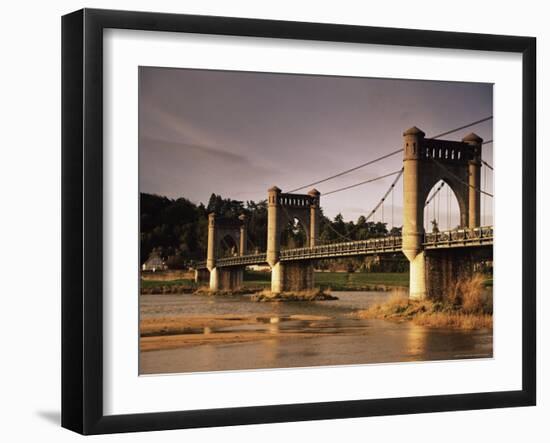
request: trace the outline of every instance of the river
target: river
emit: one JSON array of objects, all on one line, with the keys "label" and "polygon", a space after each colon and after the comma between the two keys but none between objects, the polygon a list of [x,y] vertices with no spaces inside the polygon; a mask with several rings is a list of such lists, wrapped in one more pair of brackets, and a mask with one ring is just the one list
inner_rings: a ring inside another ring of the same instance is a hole
[{"label": "river", "polygon": [[[493,351],[493,330],[467,330],[432,328],[415,325],[411,322],[399,322],[356,318],[352,314],[373,304],[383,302],[391,296],[391,292],[332,292],[340,299],[329,301],[274,303],[251,302],[248,296],[234,296],[214,297],[190,294],[178,295],[140,295],[140,319],[168,318],[174,316],[192,319],[200,318],[204,325],[186,330],[179,337],[191,336],[199,341],[168,349],[140,351],[140,374],[199,372],[207,371],[324,366],[355,364],[481,358],[491,358]],[[208,317],[229,315],[235,323],[209,327]]]}]

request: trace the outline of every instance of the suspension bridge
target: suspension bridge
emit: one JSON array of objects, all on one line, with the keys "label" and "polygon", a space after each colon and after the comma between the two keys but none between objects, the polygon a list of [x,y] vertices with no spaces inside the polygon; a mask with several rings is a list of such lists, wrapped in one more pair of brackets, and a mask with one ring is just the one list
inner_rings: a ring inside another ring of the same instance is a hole
[{"label": "suspension bridge", "polygon": [[[493,167],[482,158],[482,146],[493,141],[485,141],[473,132],[458,141],[441,139],[445,136],[489,120],[490,116],[428,138],[422,130],[412,127],[403,132],[403,147],[377,158],[286,192],[275,186],[267,191],[267,247],[265,251],[250,253],[247,248],[247,217],[243,214],[237,219],[224,219],[209,213],[208,228],[208,243],[206,260],[196,266],[196,280],[208,280],[211,291],[237,289],[243,284],[243,271],[246,266],[266,264],[271,268],[271,291],[275,293],[313,289],[314,285],[314,263],[319,260],[403,253],[410,265],[410,277],[409,294],[412,299],[441,296],[451,289],[459,278],[471,276],[480,260],[492,259],[493,226],[481,226],[481,197],[490,198],[494,196],[487,191],[486,171],[482,190],[481,185],[481,168],[493,172]],[[327,192],[324,196],[341,192],[395,175],[390,186],[367,216],[366,221],[370,220],[384,205],[390,194],[393,203],[394,190],[398,181],[403,180],[403,224],[401,234],[365,240],[352,240],[349,236],[334,230],[341,241],[325,244],[319,242],[320,204],[321,193],[314,188],[305,194],[298,192],[329,181],[402,153],[402,167],[398,170]],[[444,186],[455,196],[458,203],[460,220],[457,228],[444,231],[425,232],[424,224],[430,205],[435,209]],[[297,218],[304,227],[306,238],[306,247],[281,249],[282,231]],[[232,256],[221,255],[226,237],[235,245]]]}]

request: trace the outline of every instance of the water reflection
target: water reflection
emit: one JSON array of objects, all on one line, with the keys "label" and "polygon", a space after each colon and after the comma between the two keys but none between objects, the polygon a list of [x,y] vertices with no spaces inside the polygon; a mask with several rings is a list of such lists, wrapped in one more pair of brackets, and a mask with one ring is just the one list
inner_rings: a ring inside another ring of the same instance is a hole
[{"label": "water reflection", "polygon": [[185,329],[184,334],[199,334],[205,337],[204,343],[172,349],[141,352],[140,373],[164,373],[330,365],[488,357],[492,356],[492,331],[466,331],[447,329],[430,329],[407,322],[399,323],[381,320],[366,320],[358,318],[354,313],[372,304],[385,302],[392,294],[381,292],[339,292],[335,301],[296,303],[254,303],[242,297],[210,297],[190,295],[141,296],[141,315],[150,317],[184,315],[194,318],[207,319],[217,315],[224,317],[224,323]]},{"label": "water reflection", "polygon": [[421,360],[425,359],[424,354],[423,356],[425,350],[428,349],[427,341],[429,336],[428,329],[424,327],[420,326],[413,325],[409,325],[407,329],[406,338],[406,352],[412,359],[416,359]]},{"label": "water reflection", "polygon": [[280,329],[279,328],[280,317],[271,317],[269,323],[269,328],[268,330],[270,334],[278,334]]}]

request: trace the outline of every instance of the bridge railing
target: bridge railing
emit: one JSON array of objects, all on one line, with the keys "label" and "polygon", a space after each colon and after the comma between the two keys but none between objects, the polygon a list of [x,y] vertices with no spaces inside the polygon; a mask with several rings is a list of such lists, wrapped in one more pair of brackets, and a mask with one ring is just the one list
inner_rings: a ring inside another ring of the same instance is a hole
[{"label": "bridge railing", "polygon": [[266,253],[260,253],[258,254],[251,254],[240,256],[223,257],[216,259],[216,266],[246,265],[255,264],[266,262]]},{"label": "bridge railing", "polygon": [[311,247],[289,249],[280,251],[280,257],[282,261],[286,261],[294,259],[307,259],[319,257],[344,256],[359,255],[363,253],[376,252],[397,251],[401,250],[402,242],[401,237],[392,236],[374,239],[322,245]]},{"label": "bridge railing", "polygon": [[433,233],[426,233],[424,236],[424,245],[432,245],[437,244],[446,245],[451,243],[480,242],[491,240],[493,239],[493,226],[486,226],[484,227],[479,227],[471,229],[458,229]]},{"label": "bridge railing", "polygon": [[[290,261],[294,260],[353,256],[365,254],[372,254],[386,252],[400,252],[402,248],[402,236],[390,236],[379,238],[349,242],[337,243],[309,247],[280,250],[280,261]],[[433,233],[425,233],[423,245],[428,248],[471,246],[491,244],[493,240],[493,226],[487,226],[470,229],[457,229]],[[216,260],[216,266],[227,266],[248,265],[266,263],[266,253],[260,253],[241,256],[223,257]],[[206,262],[198,262],[196,268],[205,268]]]}]

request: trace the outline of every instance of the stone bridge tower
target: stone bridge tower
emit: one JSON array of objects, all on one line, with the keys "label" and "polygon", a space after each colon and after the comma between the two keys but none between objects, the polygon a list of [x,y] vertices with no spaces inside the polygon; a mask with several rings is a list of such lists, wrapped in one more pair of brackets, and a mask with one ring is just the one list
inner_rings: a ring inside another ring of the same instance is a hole
[{"label": "stone bridge tower", "polygon": [[[475,134],[471,133],[464,137],[461,142],[425,138],[425,133],[416,127],[412,127],[404,132],[403,147],[403,251],[410,262],[410,298],[421,299],[433,293],[430,286],[433,279],[428,277],[430,262],[423,249],[424,229],[424,206],[429,192],[439,180],[443,180],[453,192],[458,202],[460,213],[460,227],[467,228],[480,227],[480,180],[482,139]],[[461,261],[455,259],[445,265]],[[449,277],[454,271],[448,269]]]},{"label": "stone bridge tower", "polygon": [[238,267],[216,268],[216,260],[221,257],[224,251],[226,256],[245,255],[247,251],[247,216],[243,213],[238,220],[218,217],[213,213],[208,214],[208,237],[206,266],[210,274],[210,289],[214,291],[222,289],[237,289],[242,286],[243,272],[243,267]]},{"label": "stone bridge tower", "polygon": [[272,280],[271,289],[273,293],[295,290],[312,289],[314,281],[313,276],[313,267],[311,262],[307,261],[284,264],[280,262],[281,235],[288,222],[290,222],[295,218],[300,221],[306,233],[306,244],[310,247],[317,245],[319,233],[320,201],[320,193],[314,188],[306,194],[300,194],[282,193],[278,187],[274,186],[268,190],[268,215],[267,238],[267,261],[272,271]]}]

